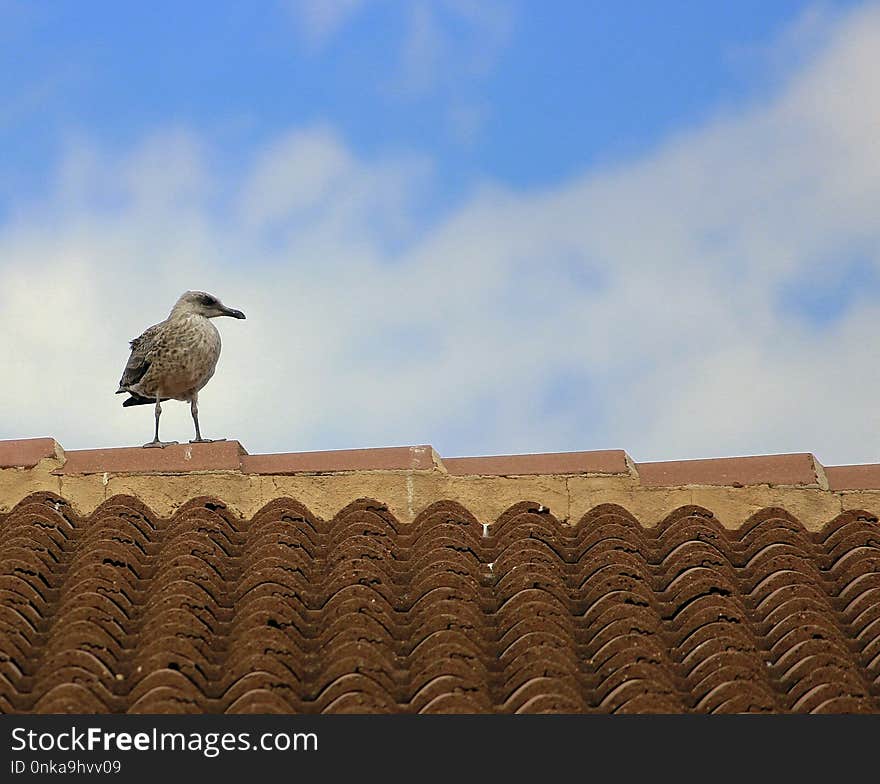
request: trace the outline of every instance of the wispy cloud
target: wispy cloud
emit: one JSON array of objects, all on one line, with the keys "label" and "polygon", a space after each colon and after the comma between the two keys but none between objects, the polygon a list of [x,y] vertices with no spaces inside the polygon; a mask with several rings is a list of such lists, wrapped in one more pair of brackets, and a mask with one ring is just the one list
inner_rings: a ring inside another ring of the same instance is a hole
[{"label": "wispy cloud", "polygon": [[369,4],[373,0],[282,0],[283,6],[299,27],[308,45],[314,50],[319,50],[324,46]]},{"label": "wispy cloud", "polygon": [[487,106],[483,103],[473,102],[469,103],[455,102],[449,108],[447,115],[447,130],[450,137],[453,141],[465,146],[471,146],[481,138],[490,112]]},{"label": "wispy cloud", "polygon": [[826,2],[813,2],[786,26],[775,39],[740,43],[726,51],[730,66],[753,76],[760,73],[763,78],[758,81],[775,87],[780,80],[787,78],[806,65],[824,48],[828,46],[835,30],[846,17],[846,11]]},{"label": "wispy cloud", "polygon": [[407,18],[406,31],[401,48],[400,64],[391,85],[392,89],[405,95],[419,95],[439,87],[460,87],[464,79],[479,81],[490,73],[511,37],[514,24],[514,10],[511,5],[491,1],[477,2],[473,0],[444,0],[437,2],[419,1],[403,5]]},{"label": "wispy cloud", "polygon": [[[422,159],[364,160],[328,127],[299,128],[257,152],[248,171],[234,182],[212,173],[214,151],[192,133],[161,134],[119,158],[96,150],[71,152],[55,192],[0,228],[0,333],[8,336],[0,357],[0,436],[55,435],[68,447],[140,443],[150,437],[151,411],[121,409],[113,392],[127,354],[126,341],[163,317],[182,289],[205,287],[248,313],[248,321],[219,324],[225,343],[220,369],[203,394],[201,416],[204,433],[240,438],[253,452],[431,442],[444,454],[623,447],[640,459],[812,450],[828,463],[880,458],[880,418],[875,399],[880,377],[873,338],[880,313],[875,297],[850,297],[826,323],[809,323],[789,306],[791,294],[806,278],[838,280],[855,246],[865,270],[880,265],[880,163],[875,136],[880,123],[880,11],[872,8],[841,18],[828,40],[773,97],[677,135],[638,160],[585,173],[549,190],[516,192],[486,183],[448,214],[392,248],[383,240],[399,226],[413,226],[412,195],[431,175]],[[163,436],[189,437],[187,407],[168,405]],[[96,182],[112,190],[110,204],[95,195]]]},{"label": "wispy cloud", "polygon": [[422,95],[438,88],[460,87],[463,77],[478,80],[490,73],[510,39],[514,28],[515,8],[513,4],[496,0],[390,0],[380,4],[372,0],[282,0],[284,9],[293,20],[311,51],[316,54],[336,40],[354,20],[367,13],[381,14],[386,23],[383,27],[390,49],[397,53],[393,75],[387,79],[388,89],[395,94],[410,97]]}]

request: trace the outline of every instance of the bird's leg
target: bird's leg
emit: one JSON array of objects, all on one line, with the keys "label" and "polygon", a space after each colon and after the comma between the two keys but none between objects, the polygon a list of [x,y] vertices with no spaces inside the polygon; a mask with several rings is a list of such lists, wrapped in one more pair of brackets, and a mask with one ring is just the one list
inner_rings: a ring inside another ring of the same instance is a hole
[{"label": "bird's leg", "polygon": [[191,413],[194,421],[196,438],[190,441],[190,443],[210,443],[216,441],[224,441],[227,439],[206,439],[201,437],[198,416],[198,396],[196,392],[191,401]]},{"label": "bird's leg", "polygon": [[157,394],[155,409],[155,435],[153,441],[143,445],[144,448],[157,447],[161,448],[170,445],[179,443],[175,441],[171,442],[163,442],[159,440],[159,423],[161,412],[160,398]]},{"label": "bird's leg", "polygon": [[195,432],[196,436],[195,441],[199,442],[203,441],[200,432],[198,417],[198,413],[197,396],[194,396],[191,402],[191,414],[193,418],[195,427]]}]

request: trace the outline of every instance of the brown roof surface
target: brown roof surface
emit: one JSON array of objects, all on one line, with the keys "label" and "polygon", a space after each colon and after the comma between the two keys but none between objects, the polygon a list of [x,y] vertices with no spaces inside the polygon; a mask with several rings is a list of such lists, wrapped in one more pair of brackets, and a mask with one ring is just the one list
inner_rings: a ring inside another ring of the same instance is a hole
[{"label": "brown roof surface", "polygon": [[419,446],[352,450],[338,450],[318,452],[246,455],[241,458],[241,470],[247,473],[284,475],[299,473],[312,473],[378,470],[431,470],[435,468],[435,453],[430,445]]},{"label": "brown roof surface", "polygon": [[740,487],[758,485],[817,487],[834,491],[880,489],[880,464],[825,467],[810,453],[641,463],[634,463],[623,450],[600,450],[580,452],[470,457],[440,457],[430,445],[251,455],[237,440],[202,444],[182,444],[161,449],[130,447],[65,451],[51,438],[0,441],[0,468],[32,467],[45,457],[59,457],[58,475],[176,473],[227,471],[261,475],[284,475],[370,471],[439,471],[450,476],[537,476],[541,475],[628,476],[644,487],[719,486]]},{"label": "brown roof surface", "polygon": [[480,457],[446,458],[442,462],[449,474],[456,475],[528,475],[551,474],[626,474],[630,471],[624,450],[603,450],[599,451],[538,454]]},{"label": "brown roof surface", "polygon": [[742,486],[764,484],[799,486],[815,486],[819,484],[816,461],[811,453],[796,454],[642,463],[637,466],[642,484],[651,487],[689,485],[721,485]]},{"label": "brown roof surface", "polygon": [[[538,504],[523,500],[484,526],[462,505],[441,499],[421,511],[412,523],[399,523],[381,501],[359,499],[325,521],[291,498],[270,498],[252,518],[241,519],[216,498],[194,498],[163,520],[133,496],[108,497],[89,516],[79,516],[64,498],[44,491],[27,496],[0,518],[0,712],[542,712],[876,712],[880,707],[880,531],[876,516],[847,510],[813,533],[787,511],[766,507],[729,531],[705,507],[683,506],[650,529],[618,505],[600,504],[566,526]],[[757,478],[796,478],[786,467],[770,467]]]},{"label": "brown roof surface", "polygon": [[65,451],[66,461],[58,473],[79,474],[114,472],[173,472],[241,470],[243,448],[238,441],[221,441],[212,443],[186,444],[157,449],[145,449],[141,447],[131,447],[85,450]]},{"label": "brown roof surface", "polygon": [[880,465],[875,464],[836,466],[824,468],[830,489],[835,490],[860,490],[880,488]]},{"label": "brown roof surface", "polygon": [[32,438],[30,439],[0,440],[0,468],[17,467],[33,467],[42,459],[55,457],[57,444],[52,438]]}]

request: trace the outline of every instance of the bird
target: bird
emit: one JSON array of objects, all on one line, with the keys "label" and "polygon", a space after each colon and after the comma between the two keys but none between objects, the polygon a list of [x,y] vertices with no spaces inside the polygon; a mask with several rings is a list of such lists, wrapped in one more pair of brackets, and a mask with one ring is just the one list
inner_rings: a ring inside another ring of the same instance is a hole
[{"label": "bird", "polygon": [[178,298],[167,319],[146,329],[141,335],[130,342],[131,352],[119,383],[116,394],[127,393],[131,396],[123,401],[122,407],[155,404],[155,434],[153,440],[142,447],[163,447],[179,443],[175,441],[164,442],[159,439],[159,422],[162,410],[161,403],[170,399],[189,402],[195,428],[195,438],[189,443],[207,443],[226,439],[208,439],[201,436],[198,415],[198,393],[214,375],[221,349],[220,333],[210,320],[221,315],[245,320],[244,312],[226,306],[216,297],[205,292],[189,290]]}]

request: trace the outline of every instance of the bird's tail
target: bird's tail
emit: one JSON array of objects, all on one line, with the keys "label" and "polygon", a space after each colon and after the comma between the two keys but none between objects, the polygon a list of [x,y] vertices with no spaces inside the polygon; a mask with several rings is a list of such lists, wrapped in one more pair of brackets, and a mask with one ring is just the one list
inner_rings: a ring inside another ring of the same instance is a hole
[{"label": "bird's tail", "polygon": [[123,401],[123,407],[143,405],[155,404],[155,399],[141,396],[130,393],[131,397]]}]

